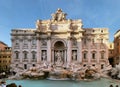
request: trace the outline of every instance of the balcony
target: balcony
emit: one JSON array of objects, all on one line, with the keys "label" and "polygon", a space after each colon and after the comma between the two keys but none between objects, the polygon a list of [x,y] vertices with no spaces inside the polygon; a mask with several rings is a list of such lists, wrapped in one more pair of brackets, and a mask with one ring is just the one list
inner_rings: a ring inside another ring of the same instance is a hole
[{"label": "balcony", "polygon": [[28,59],[23,59],[23,62],[28,62]]},{"label": "balcony", "polygon": [[31,62],[37,62],[37,59],[32,59]]},{"label": "balcony", "polygon": [[20,59],[14,59],[14,62],[20,62]]}]

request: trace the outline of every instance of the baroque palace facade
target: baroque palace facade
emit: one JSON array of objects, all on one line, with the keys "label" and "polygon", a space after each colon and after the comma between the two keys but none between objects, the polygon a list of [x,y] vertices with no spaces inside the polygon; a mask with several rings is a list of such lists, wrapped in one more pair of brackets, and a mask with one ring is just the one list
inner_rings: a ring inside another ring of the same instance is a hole
[{"label": "baroque palace facade", "polygon": [[3,43],[5,42],[0,41],[0,73],[3,72],[9,72],[10,68],[11,60],[11,47],[8,47],[7,44]]},{"label": "baroque palace facade", "polygon": [[36,66],[41,64],[45,61],[47,61],[48,64],[57,64],[62,63],[63,65],[74,62],[84,67],[89,66],[95,66],[100,68],[100,69],[105,67],[105,66],[109,65],[108,58],[108,49],[109,37],[109,33],[107,28],[83,28],[82,20],[76,20],[66,19],[66,15],[68,14],[64,13],[61,9],[59,9],[53,14],[52,15],[52,19],[46,20],[37,20],[36,25],[36,29],[13,29],[11,33],[12,49],[12,65],[10,65],[14,67],[18,67],[22,66],[24,69],[28,69],[29,67]]}]

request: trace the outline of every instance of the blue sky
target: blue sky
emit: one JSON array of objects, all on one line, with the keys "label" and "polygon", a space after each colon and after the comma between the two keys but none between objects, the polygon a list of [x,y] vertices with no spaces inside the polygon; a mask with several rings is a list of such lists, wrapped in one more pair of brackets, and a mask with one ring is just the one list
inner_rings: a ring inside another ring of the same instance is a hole
[{"label": "blue sky", "polygon": [[69,15],[66,16],[68,17],[66,18],[73,19],[82,19],[84,28],[109,28],[109,30],[110,34],[109,34],[111,43],[113,41],[115,32],[120,29],[120,0],[0,0],[0,41],[6,42],[5,43],[9,46],[11,46],[11,39],[10,32],[11,34],[11,29],[20,28],[35,28],[35,23],[37,19],[45,20],[47,19],[51,19],[51,14],[55,12],[58,9],[56,8],[60,8]]}]

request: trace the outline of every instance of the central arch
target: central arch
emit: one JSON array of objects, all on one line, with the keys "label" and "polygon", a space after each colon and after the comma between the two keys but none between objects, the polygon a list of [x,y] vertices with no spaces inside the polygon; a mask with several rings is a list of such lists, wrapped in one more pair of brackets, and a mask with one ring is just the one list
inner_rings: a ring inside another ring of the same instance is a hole
[{"label": "central arch", "polygon": [[54,46],[53,44],[54,54],[53,58],[54,56],[54,63],[58,62],[62,63],[66,62],[66,47],[64,42],[60,40],[59,41],[55,41]]}]

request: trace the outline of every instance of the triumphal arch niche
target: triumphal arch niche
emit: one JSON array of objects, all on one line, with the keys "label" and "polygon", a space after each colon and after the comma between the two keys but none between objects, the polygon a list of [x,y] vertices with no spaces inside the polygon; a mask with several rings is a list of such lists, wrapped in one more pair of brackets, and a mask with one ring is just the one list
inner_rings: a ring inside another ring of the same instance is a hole
[{"label": "triumphal arch niche", "polygon": [[[38,54],[37,59],[38,57],[38,62],[42,61],[44,60],[43,55],[45,53],[47,55],[45,59],[46,61],[54,63],[69,63],[75,61],[80,63],[81,61],[82,63],[82,47],[81,40],[83,36],[82,35],[84,30],[82,28],[82,21],[80,20],[76,20],[66,19],[66,15],[68,15],[62,11],[63,10],[58,8],[58,10],[54,13],[52,14],[52,18],[49,20],[37,20],[36,26],[37,30],[36,32],[37,38],[37,50]],[[43,45],[46,41],[46,45],[47,46]]]}]

